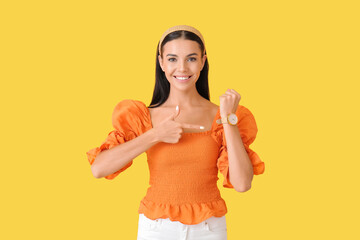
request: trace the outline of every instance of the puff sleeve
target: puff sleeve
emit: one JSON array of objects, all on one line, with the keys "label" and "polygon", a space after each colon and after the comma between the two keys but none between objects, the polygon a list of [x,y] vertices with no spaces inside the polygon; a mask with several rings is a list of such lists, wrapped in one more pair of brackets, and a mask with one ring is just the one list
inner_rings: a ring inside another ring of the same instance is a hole
[{"label": "puff sleeve", "polygon": [[[264,164],[259,157],[256,152],[249,148],[249,145],[254,142],[258,131],[255,119],[252,113],[248,109],[243,106],[239,105],[236,112],[238,119],[237,127],[238,127],[246,152],[247,152],[253,166],[254,175],[258,175],[263,173],[265,168]],[[219,156],[217,162],[217,166],[219,170],[224,177],[223,187],[230,188],[234,188],[229,179],[229,168],[227,147],[226,140],[223,127],[221,127],[220,132],[221,146],[219,152]]]},{"label": "puff sleeve", "polygon": [[[107,136],[104,142],[98,147],[92,149],[86,152],[88,160],[91,166],[92,165],[97,155],[101,152],[112,148],[127,141],[131,140],[142,134],[147,128],[147,123],[143,121],[144,111],[145,104],[139,101],[126,99],[119,102],[115,107],[113,111],[112,118],[112,123],[114,130],[110,131]],[[113,179],[122,172],[131,166],[133,162],[133,160],[123,167],[110,175],[103,177],[110,180]]]}]

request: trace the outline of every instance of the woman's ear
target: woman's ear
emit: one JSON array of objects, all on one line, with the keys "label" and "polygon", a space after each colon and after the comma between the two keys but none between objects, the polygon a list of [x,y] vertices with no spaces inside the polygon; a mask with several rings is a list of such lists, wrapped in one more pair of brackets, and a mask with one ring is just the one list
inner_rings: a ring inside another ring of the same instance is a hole
[{"label": "woman's ear", "polygon": [[207,59],[207,55],[204,55],[202,59],[202,66],[201,71],[203,69],[206,59]]},{"label": "woman's ear", "polygon": [[158,60],[160,65],[162,69],[163,72],[164,70],[163,69],[162,62],[162,58],[160,54],[158,56]]}]

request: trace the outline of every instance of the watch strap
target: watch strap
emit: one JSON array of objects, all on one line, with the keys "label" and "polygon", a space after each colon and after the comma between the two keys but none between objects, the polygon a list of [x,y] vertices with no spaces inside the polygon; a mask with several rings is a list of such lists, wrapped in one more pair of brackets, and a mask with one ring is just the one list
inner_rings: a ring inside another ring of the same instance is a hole
[{"label": "watch strap", "polygon": [[225,124],[223,123],[228,124],[227,117],[225,118],[220,118],[216,120],[216,123],[221,124]]}]

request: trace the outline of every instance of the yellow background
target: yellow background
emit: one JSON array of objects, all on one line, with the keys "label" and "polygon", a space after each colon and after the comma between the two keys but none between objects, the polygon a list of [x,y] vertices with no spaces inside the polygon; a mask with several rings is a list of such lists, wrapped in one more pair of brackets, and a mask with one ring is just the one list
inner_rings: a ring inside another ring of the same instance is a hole
[{"label": "yellow background", "polygon": [[229,239],[360,239],[357,229],[359,222],[359,124],[359,5],[354,1],[273,1],[68,1],[2,1],[0,5],[0,28],[1,128],[1,239],[136,239],[139,202],[146,192],[149,178],[145,152],[135,159],[134,165],[113,180],[97,179],[92,176],[85,151],[100,145],[112,129],[111,114],[116,104],[123,99],[138,99],[149,105],[154,87],[156,46],[163,32],[172,25],[187,24],[198,28],[204,36],[210,65],[209,78],[211,101],[219,105],[219,96],[231,87],[242,95],[241,104],[249,108],[255,116],[259,130],[256,140],[251,146],[266,164],[265,174],[254,177],[251,191],[243,193],[221,187],[223,177],[219,174],[219,187],[228,207],[227,221]]}]

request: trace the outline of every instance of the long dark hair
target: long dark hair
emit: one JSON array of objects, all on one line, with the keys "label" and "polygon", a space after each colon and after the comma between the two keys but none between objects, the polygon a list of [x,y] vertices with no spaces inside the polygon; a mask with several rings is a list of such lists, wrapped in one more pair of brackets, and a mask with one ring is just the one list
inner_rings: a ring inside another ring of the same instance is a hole
[{"label": "long dark hair", "polygon": [[[201,39],[195,34],[191,32],[184,30],[178,30],[180,31],[175,31],[167,35],[164,39],[160,47],[158,42],[156,53],[156,65],[155,84],[152,101],[151,102],[149,108],[154,108],[158,107],[164,103],[167,99],[169,95],[170,91],[170,84],[166,78],[165,74],[162,70],[159,61],[158,57],[159,53],[159,46],[162,54],[164,44],[168,42],[182,37],[184,39],[196,41],[200,45],[201,53],[202,58],[204,54],[204,45]],[[204,66],[201,71],[199,78],[196,83],[196,88],[199,94],[206,99],[210,101],[210,96],[208,82],[208,74],[209,66],[207,57]]]}]

